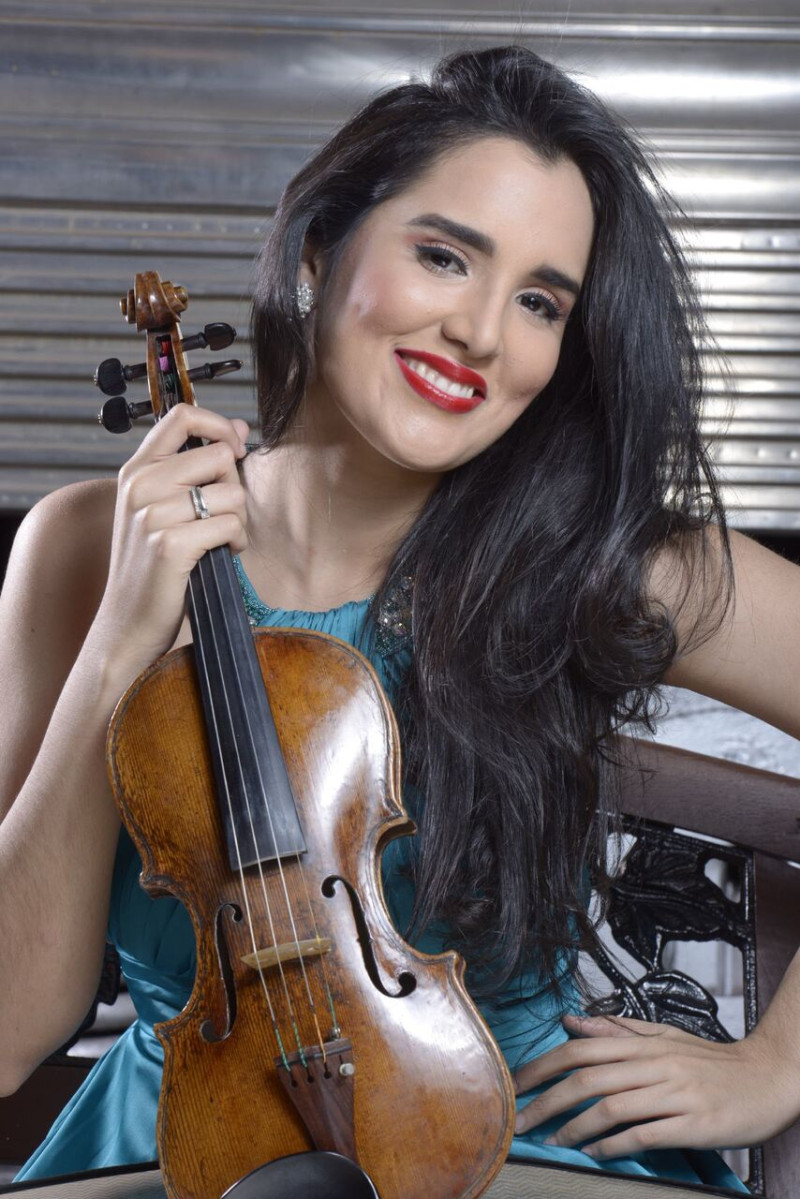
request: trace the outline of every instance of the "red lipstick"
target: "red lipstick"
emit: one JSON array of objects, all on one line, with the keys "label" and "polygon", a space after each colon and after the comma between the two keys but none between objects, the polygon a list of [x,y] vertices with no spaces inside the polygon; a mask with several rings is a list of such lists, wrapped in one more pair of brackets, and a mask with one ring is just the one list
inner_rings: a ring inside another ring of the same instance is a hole
[{"label": "red lipstick", "polygon": [[[395,351],[395,357],[406,381],[420,396],[444,410],[456,413],[465,413],[472,410],[485,400],[487,392],[487,384],[481,375],[467,367],[429,352],[401,348]],[[472,387],[475,393],[469,397],[455,396],[438,388],[433,382],[414,371],[412,366],[404,359],[403,355],[430,366],[440,374],[458,384]]]}]

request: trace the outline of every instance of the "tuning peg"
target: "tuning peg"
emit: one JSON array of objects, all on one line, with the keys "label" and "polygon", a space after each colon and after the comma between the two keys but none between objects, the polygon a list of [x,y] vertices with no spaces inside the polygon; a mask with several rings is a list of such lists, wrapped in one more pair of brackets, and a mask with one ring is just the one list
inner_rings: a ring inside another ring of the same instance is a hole
[{"label": "tuning peg", "polygon": [[218,363],[207,363],[202,366],[194,368],[188,371],[188,378],[193,381],[204,379],[213,379],[218,376],[236,371],[240,369],[242,365],[241,360],[228,360]]},{"label": "tuning peg", "polygon": [[94,383],[103,393],[112,397],[126,390],[127,382],[146,376],[147,368],[145,363],[134,366],[123,366],[119,359],[109,358],[100,363],[94,374]]},{"label": "tuning peg", "polygon": [[185,352],[198,348],[209,348],[214,352],[228,347],[234,341],[237,335],[236,331],[231,325],[220,322],[206,324],[201,332],[182,340],[182,347]]},{"label": "tuning peg", "polygon": [[[146,376],[147,368],[145,363],[124,367],[119,359],[109,358],[100,363],[94,374],[95,385],[105,394],[113,398],[126,391],[127,383]],[[184,351],[200,348],[209,348],[213,351],[218,351],[230,345],[237,338],[236,330],[227,323],[217,322],[206,325],[202,331],[182,341],[182,347]],[[204,367],[199,375],[189,372],[190,378],[213,378],[217,374],[222,374],[239,368],[240,362],[234,367],[228,363],[214,369],[214,373],[210,375]]]},{"label": "tuning peg", "polygon": [[98,421],[104,426],[107,431],[114,433],[123,433],[129,431],[133,421],[153,412],[151,401],[145,401],[134,403],[129,403],[122,394],[106,400],[98,415]]}]

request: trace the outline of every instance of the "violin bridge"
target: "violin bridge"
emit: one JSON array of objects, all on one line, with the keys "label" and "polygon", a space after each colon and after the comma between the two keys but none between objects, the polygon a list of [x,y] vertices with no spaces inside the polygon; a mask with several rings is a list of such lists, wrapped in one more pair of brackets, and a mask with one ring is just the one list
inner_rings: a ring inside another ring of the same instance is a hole
[{"label": "violin bridge", "polygon": [[263,949],[241,956],[241,962],[255,970],[261,970],[273,968],[280,962],[288,962],[302,958],[311,958],[321,956],[330,952],[333,944],[329,938],[316,937],[311,939],[294,941]]}]

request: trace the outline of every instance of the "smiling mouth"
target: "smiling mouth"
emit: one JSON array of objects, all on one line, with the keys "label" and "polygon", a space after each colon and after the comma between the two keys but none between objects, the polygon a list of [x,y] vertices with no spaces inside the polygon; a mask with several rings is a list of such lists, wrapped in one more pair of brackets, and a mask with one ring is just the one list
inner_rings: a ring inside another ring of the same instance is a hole
[{"label": "smiling mouth", "polygon": [[405,379],[417,393],[440,408],[457,413],[470,411],[486,399],[486,384],[481,376],[467,368],[426,352],[417,352],[400,349],[394,352]]}]

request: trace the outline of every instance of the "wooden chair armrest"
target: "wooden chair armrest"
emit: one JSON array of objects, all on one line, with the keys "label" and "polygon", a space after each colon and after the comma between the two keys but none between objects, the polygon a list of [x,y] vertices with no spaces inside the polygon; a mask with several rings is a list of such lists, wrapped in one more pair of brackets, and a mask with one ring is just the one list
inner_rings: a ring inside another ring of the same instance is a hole
[{"label": "wooden chair armrest", "polygon": [[728,761],[641,739],[621,737],[617,740],[626,763],[621,773],[622,811],[732,842],[785,860],[800,860],[800,780]]}]

